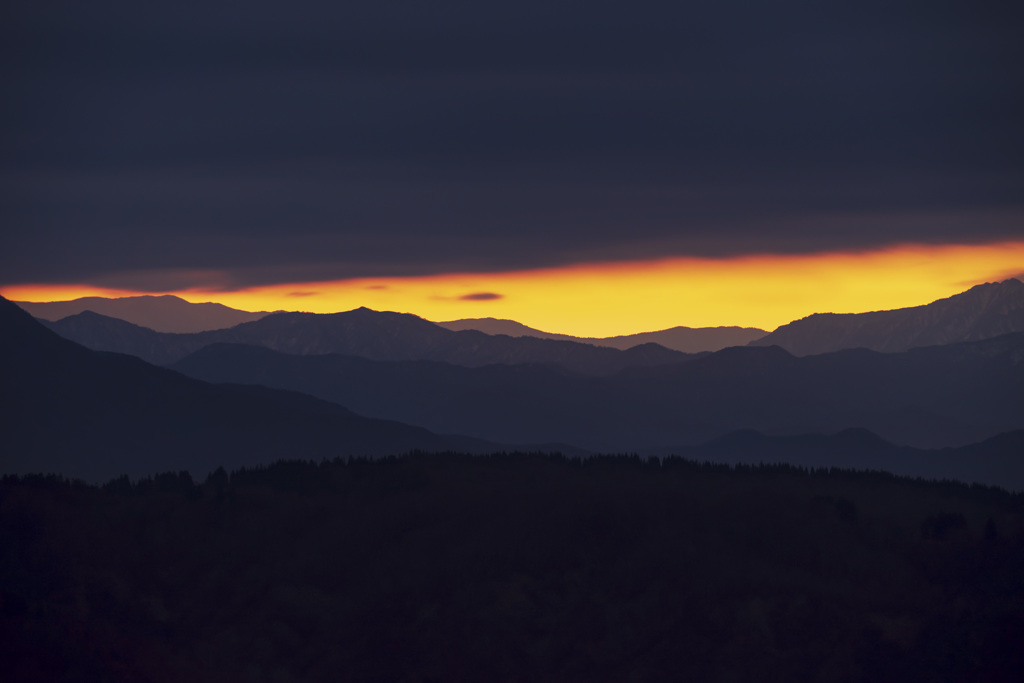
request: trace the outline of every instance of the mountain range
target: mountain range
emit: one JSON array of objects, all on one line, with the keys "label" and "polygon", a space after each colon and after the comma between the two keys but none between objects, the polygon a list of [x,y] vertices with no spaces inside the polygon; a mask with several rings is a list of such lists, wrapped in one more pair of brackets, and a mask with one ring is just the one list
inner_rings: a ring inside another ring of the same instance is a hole
[{"label": "mountain range", "polygon": [[296,393],[251,386],[211,385],[125,355],[95,352],[55,335],[13,304],[0,297],[0,470],[4,473],[53,472],[98,482],[122,474],[136,476],[165,471],[191,470],[202,475],[219,465],[226,467],[260,464],[283,458],[321,459],[348,455],[381,456],[412,450],[490,452],[498,446],[464,437],[448,437],[392,421],[365,418],[335,404]]},{"label": "mountain range", "polygon": [[864,348],[884,352],[897,352],[916,347],[980,340],[1008,333],[1024,331],[1024,283],[1016,279],[1009,279],[1002,282],[977,285],[962,293],[921,306],[900,309],[853,314],[818,313],[782,326],[766,336],[749,343],[755,346],[779,346],[796,355],[811,355],[851,348]]},{"label": "mountain range", "polygon": [[765,330],[733,326],[698,328],[679,326],[659,331],[600,338],[582,337],[544,332],[511,320],[488,318],[473,318],[435,323],[451,331],[476,330],[492,335],[505,335],[513,337],[531,337],[591,344],[624,350],[642,344],[655,343],[666,348],[687,353],[696,353],[719,350],[726,347],[745,345],[768,334]]},{"label": "mountain range", "polygon": [[[690,355],[649,343],[623,350],[574,341],[451,330],[411,315],[359,309],[337,314],[276,313],[226,329],[194,333],[164,333],[87,310],[54,322],[37,321],[6,300],[0,301],[0,453],[0,472],[54,471],[94,479],[117,474],[239,466],[284,457],[316,458],[347,454],[382,455],[417,449],[486,452],[516,444],[542,444],[570,452],[628,452],[742,462],[782,461],[813,466],[869,467],[922,476],[946,476],[1003,485],[1024,479],[1024,332],[1016,331],[1020,281],[984,285],[922,307],[840,317],[856,341],[886,332],[885,352],[861,348],[806,355],[758,342]],[[802,350],[812,347],[814,329],[803,322],[830,316],[812,316],[779,329]],[[927,340],[942,332],[950,343],[894,351],[898,340]],[[818,344],[836,343],[827,324]]]},{"label": "mountain range", "polygon": [[208,346],[169,366],[185,374],[211,382],[255,384],[302,392],[344,405],[360,413],[420,425],[435,431],[464,434],[503,443],[562,442],[593,451],[655,453],[667,448],[691,446],[745,428],[772,434],[831,433],[850,428],[865,428],[897,443],[924,448],[959,446],[1024,427],[1024,332],[983,341],[924,348],[893,354],[854,350],[798,358],[778,347],[735,347],[673,364],[628,368],[612,375],[590,376],[544,365],[491,365],[472,368],[431,361],[388,362],[341,354],[295,355],[252,346],[219,344]]},{"label": "mountain range", "polygon": [[[118,298],[84,297],[68,301],[40,302],[13,302],[36,318],[53,322],[88,311],[134,324],[157,332],[172,333],[194,333],[231,328],[242,323],[256,321],[271,314],[265,311],[252,312],[235,309],[216,303],[192,303],[173,295],[144,295]],[[762,329],[736,327],[692,328],[681,326],[665,330],[602,338],[592,338],[543,332],[514,321],[489,318],[477,318],[435,323],[451,331],[474,330],[489,334],[576,342],[625,350],[642,344],[655,343],[669,349],[690,353],[718,350],[730,346],[743,345],[768,333]]]},{"label": "mountain range", "polygon": [[[467,353],[452,349],[460,345],[422,324],[422,318],[401,328],[392,321],[392,333],[425,335],[427,350],[393,349],[390,354],[372,355],[363,340],[339,340],[355,328],[338,319],[329,324],[326,318],[309,318],[315,314],[276,312],[291,318],[279,319],[267,327],[243,328],[230,333],[222,331],[274,315],[263,312],[249,313],[213,303],[193,304],[169,295],[109,299],[89,297],[72,301],[17,304],[36,317],[57,324],[53,329],[92,348],[130,353],[156,363],[169,363],[209,343],[242,343],[262,345],[291,353],[351,353],[384,359],[431,359],[473,365],[490,362],[566,362],[563,356],[575,354],[567,348],[545,347],[485,343],[486,348]],[[953,296],[924,305],[900,309],[847,314],[819,313],[785,324],[770,333],[756,328],[728,327],[702,328],[675,327],[665,330],[602,338],[591,338],[544,332],[511,320],[479,318],[432,323],[451,332],[480,332],[490,336],[568,342],[625,350],[649,343],[691,355],[734,346],[778,346],[798,356],[811,355],[851,348],[864,348],[885,352],[903,351],[916,347],[978,340],[1024,330],[1024,284],[1015,278],[979,285]],[[163,337],[103,319],[92,314],[127,322],[154,332],[186,334],[222,332],[192,337]],[[593,354],[582,361],[569,363],[580,369],[589,364],[592,373],[599,364]],[[274,327],[289,328],[297,337],[285,342]],[[601,371],[635,364],[633,360],[607,363]],[[669,358],[648,349],[647,355],[655,364]],[[368,308],[336,315],[354,319]],[[66,319],[85,313],[81,319]],[[383,313],[393,318],[403,314]],[[384,325],[377,328],[387,334]]]},{"label": "mountain range", "polygon": [[[936,405],[964,405],[972,396],[985,399],[973,407],[975,415],[1001,411],[1004,418],[1021,415],[1022,334],[992,340],[890,354],[856,351],[798,359],[779,349],[735,348],[662,368],[634,368],[611,377],[586,376],[549,366],[491,366],[468,368],[430,361],[385,362],[337,355],[295,356],[256,347],[213,344],[177,365],[191,372],[204,365],[228,376],[254,367],[264,374],[255,380],[271,385],[277,375],[311,390],[315,377],[325,387],[386,402],[457,416],[466,411],[469,420],[531,420],[538,434],[567,422],[586,433],[635,439],[666,420],[694,426],[724,408],[737,424],[773,423],[778,430],[799,429],[798,423],[779,421],[779,416],[822,400],[820,392],[796,404],[778,398],[798,396],[814,386],[835,386],[838,368],[852,358],[862,363],[846,370],[847,387],[835,387],[838,396],[858,381],[883,393],[933,377],[933,385],[916,388],[917,396],[932,394],[942,384],[960,387],[937,400]],[[484,453],[506,448],[488,440],[444,435],[395,421],[361,417],[334,403],[299,393],[251,385],[206,383],[125,355],[91,351],[54,334],[9,303],[0,298],[0,473],[52,472],[98,481],[125,473],[135,476],[185,469],[202,474],[217,466],[236,467],[285,458],[313,459],[343,455],[387,455],[415,449]],[[896,446],[862,429],[847,429],[834,434],[772,435],[745,428],[703,442],[649,450],[654,455],[673,453],[696,459],[723,462],[785,462],[813,467],[837,466],[979,482],[1024,490],[1024,430],[997,434],[981,442],[937,450]],[[638,423],[629,421],[662,402],[667,409]],[[760,385],[761,392],[774,385],[775,397],[748,395]],[[905,401],[906,395],[885,398],[891,407]],[[972,381],[985,386],[992,396],[979,395]],[[863,403],[864,397],[846,396],[847,404]],[[889,386],[878,386],[879,377],[891,375]],[[842,401],[824,406],[821,415],[835,409]],[[758,417],[756,406],[770,409]]]},{"label": "mountain range", "polygon": [[472,330],[454,332],[413,315],[360,309],[334,314],[277,313],[227,329],[188,334],[162,333],[89,311],[45,324],[60,335],[96,350],[127,353],[156,364],[170,363],[208,345],[218,343],[247,344],[289,353],[306,355],[341,353],[379,360],[434,360],[472,367],[496,363],[513,364],[536,363],[557,365],[587,374],[608,374],[630,366],[657,365],[685,360],[691,356],[653,344],[640,345],[624,351],[574,342],[521,337],[495,336]]},{"label": "mountain range", "polygon": [[145,295],[119,298],[85,297],[67,301],[43,302],[13,302],[37,318],[53,321],[88,311],[130,322],[159,332],[188,333],[227,328],[246,322],[254,321],[266,316],[268,312],[249,312],[231,308],[218,303],[191,303],[173,295]]}]

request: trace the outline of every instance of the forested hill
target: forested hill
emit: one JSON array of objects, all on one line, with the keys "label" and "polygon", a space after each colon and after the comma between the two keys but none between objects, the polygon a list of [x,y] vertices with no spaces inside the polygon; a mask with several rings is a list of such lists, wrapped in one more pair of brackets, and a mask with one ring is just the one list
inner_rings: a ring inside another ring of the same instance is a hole
[{"label": "forested hill", "polygon": [[200,484],[185,474],[166,474],[133,482],[123,477],[99,489],[43,477],[7,478],[0,482],[0,662],[5,680],[301,681],[910,681],[1024,681],[1024,498],[993,488],[900,479],[887,474],[699,464],[677,459],[595,458],[584,461],[529,455],[474,457],[449,454],[368,461],[288,462],[232,472],[217,471]]}]

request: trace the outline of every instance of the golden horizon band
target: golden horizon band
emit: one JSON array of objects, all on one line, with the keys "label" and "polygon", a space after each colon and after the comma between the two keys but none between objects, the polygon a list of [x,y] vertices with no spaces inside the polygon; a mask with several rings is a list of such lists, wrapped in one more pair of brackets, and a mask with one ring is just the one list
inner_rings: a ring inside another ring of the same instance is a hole
[{"label": "golden horizon band", "polygon": [[544,331],[591,337],[604,337],[684,326],[692,327],[737,326],[771,329],[816,312],[853,313],[921,305],[959,293],[979,283],[1006,279],[1024,274],[1024,240],[981,245],[929,245],[909,244],[871,250],[790,255],[767,254],[716,258],[675,257],[656,260],[582,264],[542,269],[485,273],[457,273],[423,276],[379,277],[266,285],[237,289],[202,287],[162,291],[108,288],[90,285],[29,284],[0,287],[1,295],[15,301],[56,301],[91,296],[118,297],[146,294],[172,294],[194,303],[211,301],[248,311],[298,310],[328,314],[360,307],[410,313],[435,321],[487,317],[511,319]]}]

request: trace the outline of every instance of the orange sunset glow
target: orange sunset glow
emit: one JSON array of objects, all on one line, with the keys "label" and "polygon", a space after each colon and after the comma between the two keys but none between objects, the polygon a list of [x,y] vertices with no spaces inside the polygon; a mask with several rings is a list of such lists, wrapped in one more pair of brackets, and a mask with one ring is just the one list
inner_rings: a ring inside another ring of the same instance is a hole
[{"label": "orange sunset glow", "polygon": [[537,270],[489,273],[460,273],[415,277],[374,278],[280,284],[225,291],[196,289],[168,292],[146,292],[73,285],[26,285],[5,287],[0,292],[8,299],[26,301],[66,300],[86,296],[116,297],[143,294],[174,294],[192,302],[212,301],[243,310],[296,310],[323,313],[342,311],[359,307],[412,313],[433,321],[478,317],[509,318],[546,331],[585,336],[612,336],[684,325],[694,327],[733,325],[770,329],[816,312],[861,312],[919,305],[963,291],[976,284],[1017,276],[1024,272],[1024,240],[987,245],[901,246],[881,250],[800,255],[761,255],[725,258],[667,258],[662,260],[586,264]]}]

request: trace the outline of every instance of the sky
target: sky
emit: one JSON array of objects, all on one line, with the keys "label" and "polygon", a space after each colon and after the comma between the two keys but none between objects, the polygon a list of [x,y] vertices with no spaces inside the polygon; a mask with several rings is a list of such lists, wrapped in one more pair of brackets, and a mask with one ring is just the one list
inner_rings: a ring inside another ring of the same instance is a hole
[{"label": "sky", "polygon": [[918,304],[1024,272],[1024,10],[1007,2],[686,2],[371,2],[180,0],[176,2],[9,0],[0,8],[0,295],[42,301],[91,294],[173,293],[250,309],[344,310],[361,305],[416,313],[432,319],[510,317],[543,329],[589,335],[619,334],[680,325],[738,324],[769,328],[817,311],[858,311]]}]

